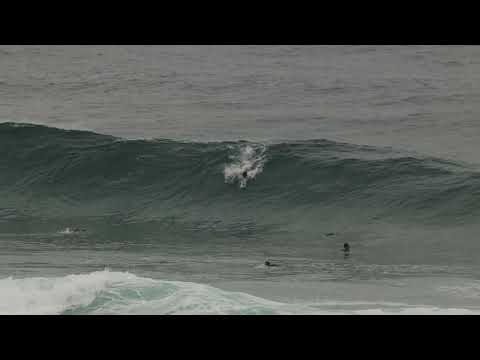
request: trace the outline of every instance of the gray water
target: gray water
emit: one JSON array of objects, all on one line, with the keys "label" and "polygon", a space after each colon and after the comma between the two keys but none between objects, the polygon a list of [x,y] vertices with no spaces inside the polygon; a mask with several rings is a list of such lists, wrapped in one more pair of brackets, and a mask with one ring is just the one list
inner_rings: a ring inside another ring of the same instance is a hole
[{"label": "gray water", "polygon": [[162,138],[201,141],[242,140],[263,141],[322,138],[353,143],[395,147],[443,157],[478,163],[476,141],[479,131],[477,118],[480,86],[480,48],[476,46],[102,46],[3,46],[0,54],[1,116],[5,120],[44,124],[69,129],[83,129],[130,138]]},{"label": "gray water", "polygon": [[[63,150],[42,161],[43,144],[30,145],[35,137],[7,128],[19,141],[3,148],[5,159],[13,153],[26,154],[1,166],[4,180],[0,210],[0,313],[60,313],[64,312],[151,313],[306,313],[343,311],[441,313],[477,311],[480,292],[480,244],[477,240],[480,190],[477,185],[480,96],[480,48],[476,46],[0,46],[0,122],[33,124],[66,130],[80,130],[118,137],[133,147],[136,140],[161,139],[174,140],[171,163],[156,163],[153,171],[146,162],[137,174],[134,165],[128,172],[115,175],[100,188],[97,203],[91,199],[96,189],[51,177],[43,178],[48,166],[60,158]],[[254,174],[243,191],[220,171],[193,167],[200,160],[182,163],[172,156],[197,143],[235,142],[241,157],[248,155],[240,140],[266,146],[268,158],[261,169],[247,162]],[[361,179],[376,175],[370,159],[398,159],[421,161],[421,168],[394,162],[385,172],[407,167],[404,175],[373,185]],[[317,151],[316,143],[307,143],[294,154],[300,161],[273,173],[283,148],[274,146],[321,139],[334,143]],[[191,170],[189,183],[180,175],[160,191],[155,188],[155,173],[177,168]],[[360,165],[333,164],[328,179],[329,190],[338,191],[325,207],[317,207],[328,195],[325,169],[331,158],[321,158],[325,152],[334,153],[333,159],[362,159]],[[36,173],[22,169],[10,175],[9,170],[28,160],[28,167],[40,164]],[[443,178],[435,172],[419,175],[432,162],[450,177]],[[53,147],[65,142],[69,133],[59,133],[49,138]],[[162,157],[161,152],[146,147],[136,155]],[[193,285],[181,291],[184,282],[214,286],[200,291]],[[271,304],[261,299],[293,304],[294,310]],[[347,241],[353,246],[348,258],[339,249]],[[102,198],[109,184],[122,192]],[[79,226],[87,229],[85,233],[71,234],[63,230]],[[267,258],[281,266],[270,269],[262,265]],[[122,149],[116,165],[127,159],[128,149]],[[151,172],[147,185],[136,176]],[[251,302],[236,290],[260,298]],[[129,293],[132,288],[142,294],[139,299]],[[134,280],[125,278],[125,272],[137,275]],[[347,180],[351,182],[346,192],[341,189]],[[84,274],[85,278],[69,278],[74,274]],[[146,278],[160,282],[145,285]],[[169,281],[181,287],[171,290]],[[40,160],[29,160],[35,152]]]}]

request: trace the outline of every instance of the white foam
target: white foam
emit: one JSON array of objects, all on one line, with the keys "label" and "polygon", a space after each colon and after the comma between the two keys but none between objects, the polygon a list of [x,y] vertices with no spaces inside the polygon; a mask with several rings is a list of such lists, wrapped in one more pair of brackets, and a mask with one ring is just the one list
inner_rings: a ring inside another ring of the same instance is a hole
[{"label": "white foam", "polygon": [[[247,145],[233,146],[228,147],[233,153],[228,157],[233,162],[225,165],[224,174],[225,182],[230,183],[238,182],[240,187],[241,188],[245,188],[249,180],[253,179],[263,171],[263,167],[266,161],[266,145],[249,144],[245,144]],[[244,172],[247,172],[246,179],[243,175]]]},{"label": "white foam", "polygon": [[87,309],[85,313],[98,314],[211,314],[234,313],[272,313],[274,308],[281,304],[262,299],[246,294],[225,291],[205,285],[187,282],[165,281],[138,277],[126,272],[111,272],[106,270],[88,274],[74,275],[52,278],[35,278],[15,279],[11,277],[0,280],[0,314],[59,314],[69,310]]},{"label": "white foam", "polygon": [[283,303],[260,298],[245,293],[226,291],[211,286],[189,282],[167,281],[139,277],[126,272],[111,272],[107,270],[85,274],[51,278],[36,278],[14,279],[10,277],[0,280],[0,314],[60,314],[65,312],[95,314],[327,314],[380,315],[393,314],[398,315],[415,314],[479,314],[480,311],[472,309],[446,308],[422,305],[411,305],[399,303],[380,303],[338,302],[334,301],[311,303]]},{"label": "white foam", "polygon": [[72,307],[90,304],[95,298],[99,292],[107,288],[113,283],[132,276],[126,273],[119,273],[105,271],[82,275],[70,275],[58,278],[36,278],[14,279],[11,277],[0,280],[0,314],[58,314]]}]

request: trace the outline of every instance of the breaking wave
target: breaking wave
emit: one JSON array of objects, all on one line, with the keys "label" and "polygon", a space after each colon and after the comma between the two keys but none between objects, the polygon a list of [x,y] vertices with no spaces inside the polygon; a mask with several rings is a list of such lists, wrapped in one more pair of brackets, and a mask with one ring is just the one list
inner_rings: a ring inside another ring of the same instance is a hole
[{"label": "breaking wave", "polygon": [[221,314],[254,315],[326,314],[475,314],[476,310],[469,309],[441,308],[429,306],[415,306],[397,303],[352,303],[331,302],[317,303],[283,303],[264,299],[244,293],[221,290],[211,286],[189,282],[167,281],[140,277],[124,272],[111,272],[107,270],[92,273],[51,278],[32,278],[18,279],[8,278],[0,280],[0,290],[3,295],[0,299],[0,314],[71,314],[150,314],[173,315],[199,314],[212,315]]}]

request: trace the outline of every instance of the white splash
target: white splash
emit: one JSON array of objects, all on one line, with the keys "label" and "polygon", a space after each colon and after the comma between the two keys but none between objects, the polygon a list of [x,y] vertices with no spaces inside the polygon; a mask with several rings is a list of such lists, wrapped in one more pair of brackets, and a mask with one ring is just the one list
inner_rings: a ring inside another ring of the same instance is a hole
[{"label": "white splash", "polygon": [[74,230],[68,227],[62,230],[58,231],[59,234],[73,234],[74,232]]},{"label": "white splash", "polygon": [[86,306],[95,300],[98,293],[114,283],[129,277],[129,274],[117,273],[112,273],[107,271],[81,275],[70,275],[59,278],[36,278],[14,279],[11,277],[0,280],[0,291],[2,295],[0,298],[0,314],[5,314],[9,315],[18,314],[59,314],[72,307]]},{"label": "white splash", "polygon": [[232,163],[225,165],[224,174],[225,182],[233,184],[233,183],[238,182],[240,188],[246,188],[248,181],[253,179],[263,171],[263,167],[266,161],[266,146],[262,144],[246,144],[244,145],[229,146],[229,149],[232,153],[228,156]]}]

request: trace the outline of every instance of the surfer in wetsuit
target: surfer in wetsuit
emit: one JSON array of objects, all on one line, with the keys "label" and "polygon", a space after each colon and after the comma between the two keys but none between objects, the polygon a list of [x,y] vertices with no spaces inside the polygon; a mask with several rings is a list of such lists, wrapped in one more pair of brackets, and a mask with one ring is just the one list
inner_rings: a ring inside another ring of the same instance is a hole
[{"label": "surfer in wetsuit", "polygon": [[270,267],[278,266],[277,264],[273,264],[269,261],[268,260],[264,262],[265,266]]},{"label": "surfer in wetsuit", "polygon": [[245,170],[242,174],[243,178],[245,178],[246,179],[248,175],[248,172],[246,171]]},{"label": "surfer in wetsuit", "polygon": [[350,245],[348,243],[344,243],[343,249],[342,250],[344,253],[344,257],[348,257],[350,253]]}]

